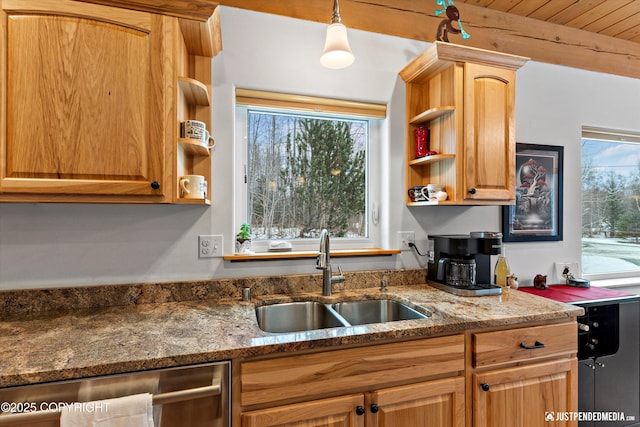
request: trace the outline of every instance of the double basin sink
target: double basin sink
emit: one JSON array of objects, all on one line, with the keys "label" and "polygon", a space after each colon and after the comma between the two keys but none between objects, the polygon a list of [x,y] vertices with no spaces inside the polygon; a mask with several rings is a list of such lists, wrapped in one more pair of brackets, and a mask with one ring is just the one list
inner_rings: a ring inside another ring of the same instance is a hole
[{"label": "double basin sink", "polygon": [[404,304],[394,300],[383,299],[385,300],[370,300],[348,301],[326,304],[314,301],[306,301],[276,304],[257,307],[256,312],[259,327],[266,332],[277,333],[296,332],[337,327],[343,327],[403,320],[424,319],[430,317],[432,313],[424,314]]}]

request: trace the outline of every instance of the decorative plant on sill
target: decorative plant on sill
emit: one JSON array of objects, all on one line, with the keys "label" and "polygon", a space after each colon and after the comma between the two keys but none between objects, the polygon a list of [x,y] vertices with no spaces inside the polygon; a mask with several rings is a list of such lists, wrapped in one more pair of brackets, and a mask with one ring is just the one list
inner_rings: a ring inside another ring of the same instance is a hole
[{"label": "decorative plant on sill", "polygon": [[236,253],[251,253],[251,244],[250,225],[247,223],[243,223],[240,227],[240,231],[236,235]]}]

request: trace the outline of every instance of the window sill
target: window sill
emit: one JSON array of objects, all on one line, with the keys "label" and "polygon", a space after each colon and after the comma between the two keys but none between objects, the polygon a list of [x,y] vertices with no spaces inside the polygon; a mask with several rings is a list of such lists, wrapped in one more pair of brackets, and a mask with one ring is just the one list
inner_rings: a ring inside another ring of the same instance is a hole
[{"label": "window sill", "polygon": [[629,277],[625,278],[603,279],[591,280],[590,282],[591,286],[598,287],[602,287],[613,288],[627,286],[635,286],[640,285],[640,277]]},{"label": "window sill", "polygon": [[[223,259],[231,262],[254,261],[282,260],[289,259],[295,259],[316,258],[318,251],[293,251],[289,252],[272,252],[245,254],[224,255]],[[337,250],[332,250],[330,254],[332,258],[337,257],[351,257],[374,256],[388,256],[400,253],[400,250],[392,249],[371,248],[369,249],[359,249]]]}]

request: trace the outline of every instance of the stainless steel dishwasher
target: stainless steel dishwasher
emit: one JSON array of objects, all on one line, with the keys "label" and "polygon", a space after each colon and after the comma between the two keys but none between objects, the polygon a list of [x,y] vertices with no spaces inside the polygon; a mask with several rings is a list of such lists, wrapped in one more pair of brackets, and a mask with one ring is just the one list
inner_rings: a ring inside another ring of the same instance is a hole
[{"label": "stainless steel dishwasher", "polygon": [[31,426],[46,427],[59,425],[59,410],[67,404],[75,402],[91,402],[143,393],[153,394],[154,425],[161,427],[230,427],[230,363],[226,361],[214,363],[105,376],[83,379],[4,388],[0,389],[0,402],[2,409],[0,416],[0,426]]}]

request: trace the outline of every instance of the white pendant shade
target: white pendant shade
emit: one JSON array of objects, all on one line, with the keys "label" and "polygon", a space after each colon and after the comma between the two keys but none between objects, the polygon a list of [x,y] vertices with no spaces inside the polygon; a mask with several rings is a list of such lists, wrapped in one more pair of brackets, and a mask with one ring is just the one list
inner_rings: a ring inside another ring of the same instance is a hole
[{"label": "white pendant shade", "polygon": [[336,69],[344,68],[349,66],[353,63],[355,58],[349,45],[346,28],[342,23],[331,23],[327,29],[327,35],[324,49],[320,59],[321,64],[327,68]]}]

